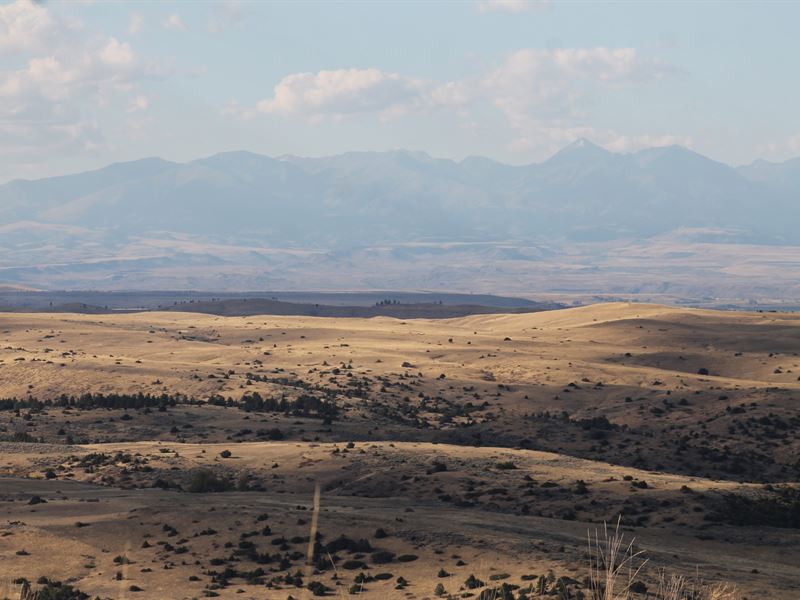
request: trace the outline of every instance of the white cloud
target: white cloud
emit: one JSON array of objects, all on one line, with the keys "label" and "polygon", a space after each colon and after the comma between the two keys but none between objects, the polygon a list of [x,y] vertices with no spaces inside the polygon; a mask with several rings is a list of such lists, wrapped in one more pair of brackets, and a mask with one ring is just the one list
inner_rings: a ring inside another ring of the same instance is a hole
[{"label": "white cloud", "polygon": [[476,3],[478,10],[483,13],[494,12],[505,12],[514,14],[518,14],[527,12],[536,13],[549,12],[552,8],[552,0],[482,0]]},{"label": "white cloud", "polygon": [[329,119],[373,115],[383,119],[446,108],[470,124],[488,106],[494,107],[505,119],[511,131],[510,146],[520,152],[540,158],[579,137],[588,137],[615,151],[627,151],[646,146],[680,144],[691,145],[690,139],[668,135],[626,135],[610,130],[596,129],[590,125],[592,103],[596,97],[624,86],[639,85],[656,80],[675,71],[669,65],[639,55],[634,48],[590,48],[526,49],[510,54],[500,63],[474,78],[440,83],[372,68],[364,69],[353,68],[287,75],[275,85],[272,95],[250,108],[232,101],[221,112],[226,115],[250,119],[260,113],[305,118],[313,122]]},{"label": "white cloud", "polygon": [[5,54],[40,50],[53,35],[56,25],[48,10],[39,4],[26,0],[20,0],[16,2],[0,6],[0,56]]},{"label": "white cloud", "polygon": [[16,164],[48,161],[54,156],[60,157],[95,150],[105,143],[100,123],[105,115],[118,108],[144,111],[149,104],[149,98],[139,89],[143,81],[163,78],[169,71],[159,64],[142,60],[128,42],[96,32],[86,31],[80,22],[57,17],[41,4],[23,1],[0,7],[0,55],[13,53],[13,62],[0,73],[0,155],[9,156],[5,163],[6,170],[12,170]]},{"label": "white cloud", "polygon": [[[609,87],[641,83],[656,79],[671,71],[669,66],[656,61],[639,57],[635,49],[598,47],[585,49],[525,49],[511,54],[499,65],[473,80],[454,81],[439,83],[374,68],[354,68],[290,74],[282,78],[274,88],[272,96],[258,102],[255,111],[262,113],[287,116],[332,117],[369,113],[392,116],[433,109],[444,106],[464,111],[477,103],[488,101],[503,113],[513,127],[525,128],[528,123],[551,124],[581,117],[583,105],[592,94]],[[241,107],[235,111],[227,110],[229,114],[242,112]]]},{"label": "white cloud", "polygon": [[321,71],[316,73],[299,73],[286,76],[275,86],[272,97],[260,101],[255,108],[258,112],[270,114],[304,116],[314,118],[332,117],[339,118],[349,115],[375,113],[388,117],[460,101],[463,93],[455,82],[437,86],[421,80],[372,68],[364,69],[346,69]]},{"label": "white cloud", "polygon": [[126,69],[132,66],[135,62],[134,54],[129,43],[125,42],[121,42],[112,37],[107,42],[100,52],[99,56],[102,62],[109,66],[122,69]]},{"label": "white cloud", "polygon": [[132,13],[130,16],[128,28],[128,32],[130,35],[134,35],[140,32],[144,25],[144,17],[139,13]]},{"label": "white cloud", "polygon": [[72,53],[63,49],[41,57],[31,57],[25,65],[17,69],[0,73],[0,118],[24,118],[34,122],[38,121],[47,122],[54,117],[79,119],[87,104],[94,102],[98,107],[106,106],[113,96],[130,92],[135,88],[137,82],[152,76],[151,70],[137,60],[129,44],[121,42],[113,37],[100,44],[91,44]]},{"label": "white cloud", "polygon": [[598,47],[585,49],[527,49],[518,51],[508,56],[500,66],[488,73],[483,82],[488,94],[493,98],[496,105],[514,121],[523,118],[552,114],[562,114],[574,111],[579,100],[587,92],[587,87],[642,82],[660,77],[670,71],[669,67],[659,62],[640,58],[634,48],[615,48]]},{"label": "white cloud", "polygon": [[285,77],[274,87],[274,97],[258,102],[258,110],[265,113],[324,115],[382,111],[402,103],[408,102],[416,96],[421,86],[421,82],[393,73],[385,73],[376,69],[353,69],[346,69],[294,74]]},{"label": "white cloud", "polygon": [[182,31],[186,32],[187,28],[178,14],[172,14],[164,20],[163,26],[170,30],[178,31]]},{"label": "white cloud", "polygon": [[512,143],[516,149],[529,148],[538,144],[545,154],[578,137],[604,138],[606,142],[621,145],[632,142],[624,142],[613,135],[595,132],[588,124],[588,109],[596,96],[621,86],[640,84],[657,79],[671,72],[671,67],[660,62],[640,57],[634,48],[598,48],[526,49],[511,54],[498,66],[484,76],[481,83],[485,96],[506,118],[519,137]]}]

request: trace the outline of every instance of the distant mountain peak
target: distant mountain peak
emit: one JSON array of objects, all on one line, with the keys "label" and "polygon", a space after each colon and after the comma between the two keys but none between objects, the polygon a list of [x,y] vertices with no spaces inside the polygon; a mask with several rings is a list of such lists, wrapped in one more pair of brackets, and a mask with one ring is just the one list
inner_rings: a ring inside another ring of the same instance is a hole
[{"label": "distant mountain peak", "polygon": [[613,155],[613,153],[598,145],[584,137],[582,137],[575,140],[560,150],[545,162],[550,163],[577,160],[588,160],[601,158]]}]

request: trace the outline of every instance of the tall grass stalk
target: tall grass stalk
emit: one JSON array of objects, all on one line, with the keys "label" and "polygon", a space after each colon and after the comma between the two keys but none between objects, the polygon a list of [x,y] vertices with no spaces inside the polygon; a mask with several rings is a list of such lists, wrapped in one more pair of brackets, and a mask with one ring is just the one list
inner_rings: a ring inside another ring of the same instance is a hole
[{"label": "tall grass stalk", "polygon": [[592,538],[592,531],[588,532],[589,552],[589,599],[594,600],[627,600],[631,597],[632,587],[639,573],[648,561],[642,558],[643,551],[636,551],[634,547],[635,537],[626,544],[624,536],[620,531],[620,519],[619,517],[613,532],[609,531],[608,524],[604,523],[602,535],[596,529]]}]

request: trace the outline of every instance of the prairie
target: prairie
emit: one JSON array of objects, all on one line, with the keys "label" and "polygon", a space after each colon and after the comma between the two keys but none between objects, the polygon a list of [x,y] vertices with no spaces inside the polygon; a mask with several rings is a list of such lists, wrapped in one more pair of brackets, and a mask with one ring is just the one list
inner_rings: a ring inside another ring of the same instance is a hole
[{"label": "prairie", "polygon": [[624,535],[647,553],[652,568],[637,585],[641,597],[655,589],[655,568],[734,584],[745,598],[789,598],[800,585],[800,420],[796,398],[800,390],[800,315],[710,311],[641,304],[613,303],[527,314],[479,315],[451,319],[339,318],[258,315],[241,317],[175,312],[118,314],[6,313],[0,319],[0,591],[11,596],[15,578],[60,580],[99,597],[189,598],[207,596],[258,598],[308,597],[314,593],[412,598],[483,593],[505,583],[520,587],[496,593],[533,594],[540,579],[549,591],[562,583],[573,594],[586,593],[587,533],[619,518]]}]

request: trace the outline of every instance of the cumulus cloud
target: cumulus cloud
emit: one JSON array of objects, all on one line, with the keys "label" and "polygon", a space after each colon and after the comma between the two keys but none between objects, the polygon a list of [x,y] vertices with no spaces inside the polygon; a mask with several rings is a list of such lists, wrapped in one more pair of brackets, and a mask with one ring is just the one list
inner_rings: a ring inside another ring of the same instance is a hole
[{"label": "cumulus cloud", "polygon": [[583,49],[526,49],[510,54],[498,65],[475,78],[461,81],[433,82],[407,75],[370,68],[354,68],[290,74],[282,78],[274,87],[272,95],[256,103],[255,112],[285,116],[336,117],[359,114],[399,115],[442,107],[464,109],[486,100],[505,115],[512,126],[523,128],[530,122],[551,123],[581,117],[583,104],[598,90],[656,80],[672,71],[671,67],[658,61],[641,58],[633,48],[612,48],[598,47]]},{"label": "cumulus cloud", "polygon": [[393,73],[385,73],[376,69],[352,69],[321,71],[317,73],[299,73],[286,76],[275,86],[273,97],[259,102],[257,106],[258,110],[265,113],[322,115],[327,114],[341,115],[351,113],[376,112],[411,101],[418,95],[421,85],[419,81]]},{"label": "cumulus cloud", "polygon": [[43,56],[31,57],[24,66],[0,73],[0,116],[8,117],[24,114],[31,118],[38,116],[46,118],[54,113],[61,115],[73,108],[77,112],[79,103],[93,99],[98,100],[111,94],[130,90],[135,82],[148,77],[153,73],[147,65],[140,64],[129,44],[112,37],[99,43],[89,44],[78,51],[71,52],[65,49]]},{"label": "cumulus cloud", "polygon": [[0,6],[0,55],[30,51],[40,51],[52,37],[56,28],[56,24],[47,9],[40,5],[28,0],[20,0],[13,3]]},{"label": "cumulus cloud", "polygon": [[126,69],[132,66],[135,62],[134,54],[129,43],[121,42],[112,36],[107,42],[100,51],[99,56],[100,60],[105,64],[113,68]]},{"label": "cumulus cloud", "polygon": [[482,0],[477,3],[478,11],[483,13],[494,12],[503,12],[517,14],[528,12],[533,13],[541,13],[550,11],[552,8],[552,0]]},{"label": "cumulus cloud", "polygon": [[271,114],[304,116],[314,118],[328,117],[339,118],[354,114],[377,113],[385,117],[394,116],[446,104],[466,101],[457,83],[434,85],[423,80],[372,68],[362,69],[352,69],[327,70],[314,73],[299,73],[286,76],[274,88],[272,97],[260,101],[256,106],[257,112]]},{"label": "cumulus cloud", "polygon": [[488,104],[504,117],[511,131],[510,146],[523,153],[547,154],[580,137],[588,137],[615,151],[629,151],[645,146],[680,144],[691,145],[691,140],[666,134],[631,136],[608,130],[596,129],[590,125],[592,102],[599,96],[625,86],[640,85],[657,80],[674,72],[673,68],[660,61],[643,57],[633,48],[590,48],[524,49],[510,54],[497,64],[474,77],[459,81],[434,82],[404,74],[384,71],[374,68],[352,68],[286,75],[274,87],[272,95],[250,107],[232,101],[221,111],[224,115],[251,118],[259,114],[306,118],[311,121],[373,115],[384,119],[429,112],[446,107],[449,113],[463,117],[464,123],[474,123]]}]

